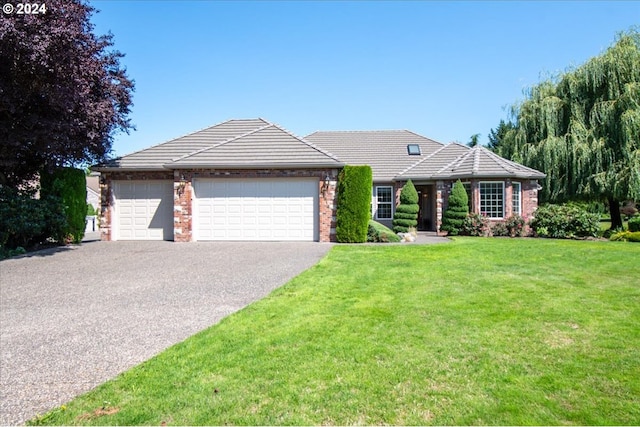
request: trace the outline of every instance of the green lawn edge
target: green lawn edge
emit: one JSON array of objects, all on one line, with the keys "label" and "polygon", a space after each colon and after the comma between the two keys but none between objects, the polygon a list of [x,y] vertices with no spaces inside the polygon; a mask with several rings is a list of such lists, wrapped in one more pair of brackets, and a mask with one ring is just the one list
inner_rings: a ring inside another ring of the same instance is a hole
[{"label": "green lawn edge", "polygon": [[323,260],[268,296],[69,403],[32,420],[31,424],[64,425],[315,425],[382,424],[405,425],[636,425],[640,424],[640,284],[640,245],[622,242],[467,238],[455,238],[450,245],[381,245],[335,246]]}]

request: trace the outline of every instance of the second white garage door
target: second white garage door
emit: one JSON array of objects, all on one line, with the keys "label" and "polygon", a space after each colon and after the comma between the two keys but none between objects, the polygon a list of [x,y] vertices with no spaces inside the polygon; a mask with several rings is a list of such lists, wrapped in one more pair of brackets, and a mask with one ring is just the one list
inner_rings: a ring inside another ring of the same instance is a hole
[{"label": "second white garage door", "polygon": [[194,240],[298,241],[311,241],[318,240],[318,181],[314,179],[199,179],[194,181]]}]

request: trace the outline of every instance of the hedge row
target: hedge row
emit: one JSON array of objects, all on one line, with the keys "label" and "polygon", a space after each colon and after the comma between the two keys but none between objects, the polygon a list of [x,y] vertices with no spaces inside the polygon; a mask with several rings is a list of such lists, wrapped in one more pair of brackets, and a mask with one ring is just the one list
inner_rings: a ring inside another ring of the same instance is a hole
[{"label": "hedge row", "polygon": [[352,166],[346,165],[339,174],[338,185],[336,223],[336,238],[338,242],[345,243],[361,243],[367,241],[368,222],[371,216],[372,180],[372,171],[370,166]]}]

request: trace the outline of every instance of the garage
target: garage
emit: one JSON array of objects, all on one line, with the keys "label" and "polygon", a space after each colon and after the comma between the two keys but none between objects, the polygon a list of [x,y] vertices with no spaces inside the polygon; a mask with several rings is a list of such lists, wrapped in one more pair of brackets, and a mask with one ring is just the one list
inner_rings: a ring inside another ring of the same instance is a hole
[{"label": "garage", "polygon": [[115,203],[114,240],[173,240],[173,181],[114,181],[114,199]]},{"label": "garage", "polygon": [[251,241],[318,241],[318,180],[313,178],[269,178],[247,179],[238,178],[218,179],[194,179],[193,220],[194,240],[203,241],[212,240]]}]

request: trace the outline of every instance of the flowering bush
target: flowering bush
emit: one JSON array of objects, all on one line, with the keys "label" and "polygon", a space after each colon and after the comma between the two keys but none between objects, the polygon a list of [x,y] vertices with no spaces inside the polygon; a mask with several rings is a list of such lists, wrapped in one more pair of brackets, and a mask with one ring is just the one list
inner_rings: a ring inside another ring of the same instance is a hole
[{"label": "flowering bush", "polygon": [[506,219],[504,223],[510,237],[521,237],[524,235],[525,219],[518,215],[513,215]]},{"label": "flowering bush", "polygon": [[461,234],[471,236],[480,236],[487,237],[492,235],[489,219],[485,216],[475,213],[469,213],[465,218],[461,230]]},{"label": "flowering bush", "polygon": [[504,222],[496,222],[492,227],[492,235],[495,237],[502,237],[509,236],[509,231]]}]

